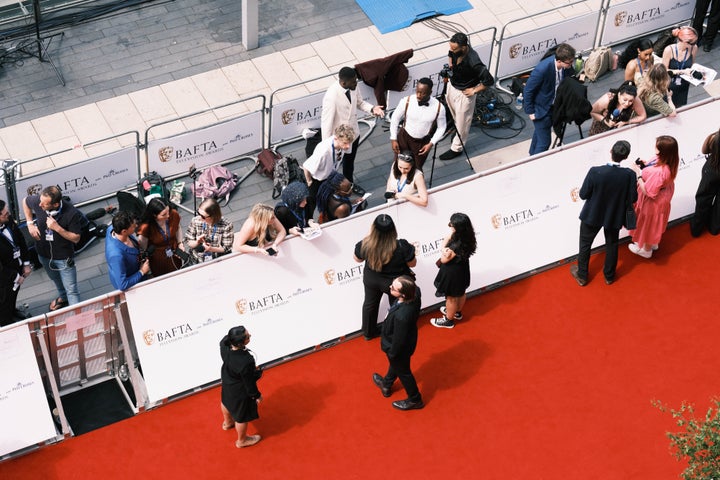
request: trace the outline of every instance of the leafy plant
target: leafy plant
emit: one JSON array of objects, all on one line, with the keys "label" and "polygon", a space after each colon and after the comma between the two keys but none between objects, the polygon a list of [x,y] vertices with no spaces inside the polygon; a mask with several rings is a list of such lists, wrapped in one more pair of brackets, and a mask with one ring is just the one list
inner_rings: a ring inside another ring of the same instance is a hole
[{"label": "leafy plant", "polygon": [[682,429],[678,432],[667,432],[667,436],[670,440],[670,447],[673,454],[679,460],[685,459],[689,465],[680,476],[685,480],[720,480],[720,398],[714,398],[704,418],[697,418],[693,405],[683,402],[679,410],[671,409],[655,399],[652,404],[664,412],[670,412],[677,424]]}]

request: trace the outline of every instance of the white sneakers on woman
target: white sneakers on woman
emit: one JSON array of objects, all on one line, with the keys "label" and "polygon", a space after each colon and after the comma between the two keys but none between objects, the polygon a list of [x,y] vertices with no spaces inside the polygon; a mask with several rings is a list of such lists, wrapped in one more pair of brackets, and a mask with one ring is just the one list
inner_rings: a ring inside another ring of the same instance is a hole
[{"label": "white sneakers on woman", "polygon": [[651,258],[653,251],[658,249],[657,245],[653,245],[650,250],[646,250],[642,248],[636,243],[631,243],[627,246],[631,252],[640,256],[647,259]]}]

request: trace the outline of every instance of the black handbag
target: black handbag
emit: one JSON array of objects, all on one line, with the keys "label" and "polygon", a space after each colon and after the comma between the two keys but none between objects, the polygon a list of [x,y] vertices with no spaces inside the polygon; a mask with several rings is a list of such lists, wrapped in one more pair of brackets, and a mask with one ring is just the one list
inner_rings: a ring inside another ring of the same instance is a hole
[{"label": "black handbag", "polygon": [[626,214],[625,223],[624,225],[627,230],[633,230],[637,228],[637,219],[635,211],[632,205],[627,207]]}]

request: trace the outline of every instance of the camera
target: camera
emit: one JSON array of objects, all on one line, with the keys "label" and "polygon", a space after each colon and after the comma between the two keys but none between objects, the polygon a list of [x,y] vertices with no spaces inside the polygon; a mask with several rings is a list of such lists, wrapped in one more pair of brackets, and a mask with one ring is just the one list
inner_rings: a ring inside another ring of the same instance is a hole
[{"label": "camera", "polygon": [[638,157],[635,161],[635,164],[641,168],[639,169],[644,169],[646,166],[645,162],[643,161]]},{"label": "camera", "polygon": [[703,74],[700,72],[696,70],[693,70],[692,73],[692,77],[696,79],[697,80],[702,80],[703,78]]},{"label": "camera", "polygon": [[439,73],[440,77],[446,79],[452,78],[453,76],[453,72],[451,68],[448,64],[444,64],[443,67]]}]

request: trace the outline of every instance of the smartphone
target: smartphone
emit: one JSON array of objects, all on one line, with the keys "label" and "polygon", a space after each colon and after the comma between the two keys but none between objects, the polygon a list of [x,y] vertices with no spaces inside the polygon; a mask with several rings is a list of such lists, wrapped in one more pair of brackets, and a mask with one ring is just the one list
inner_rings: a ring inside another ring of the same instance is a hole
[{"label": "smartphone", "polygon": [[387,199],[391,199],[395,197],[395,192],[390,191],[386,191],[384,194],[384,198]]},{"label": "smartphone", "polygon": [[273,256],[277,255],[277,251],[273,248],[272,247],[267,249],[266,248],[266,253],[267,251],[268,255]]}]

